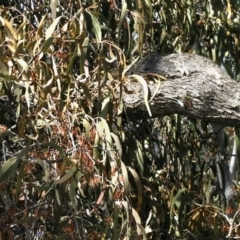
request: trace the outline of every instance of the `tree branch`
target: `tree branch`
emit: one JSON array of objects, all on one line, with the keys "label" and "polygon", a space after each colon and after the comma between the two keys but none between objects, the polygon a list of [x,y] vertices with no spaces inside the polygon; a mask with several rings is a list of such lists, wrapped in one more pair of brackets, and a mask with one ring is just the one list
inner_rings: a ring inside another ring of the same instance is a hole
[{"label": "tree branch", "polygon": [[[154,117],[173,114],[177,113],[186,116],[204,120],[226,126],[240,126],[240,85],[221,70],[219,66],[206,58],[193,54],[173,54],[164,56],[151,56],[143,59],[133,68],[129,74],[136,74],[143,75],[147,80],[147,75],[152,74],[158,74],[167,79],[166,81],[162,81],[158,91],[154,94],[159,84],[148,82],[149,92],[149,99],[155,94],[153,100],[149,103],[152,114]],[[138,118],[149,117],[144,100],[144,94],[142,85],[134,80],[130,77],[131,82],[125,85],[126,90],[123,96],[127,112],[130,118]],[[134,94],[129,94],[129,91],[134,91]]]}]

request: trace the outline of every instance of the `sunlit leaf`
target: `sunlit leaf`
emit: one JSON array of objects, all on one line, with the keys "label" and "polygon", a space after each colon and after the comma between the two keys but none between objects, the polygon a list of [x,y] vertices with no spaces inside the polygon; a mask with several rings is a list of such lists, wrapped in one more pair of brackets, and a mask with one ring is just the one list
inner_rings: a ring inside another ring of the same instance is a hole
[{"label": "sunlit leaf", "polygon": [[24,29],[28,23],[27,22],[26,18],[24,18],[24,20],[20,26],[18,28],[16,33],[17,35],[18,40],[23,41],[22,39],[21,39],[24,33]]},{"label": "sunlit leaf", "polygon": [[56,0],[51,0],[50,6],[52,15],[52,18],[55,19],[56,17],[56,12],[57,8],[56,10],[58,3],[58,1]]},{"label": "sunlit leaf", "polygon": [[13,27],[11,23],[5,19],[3,19],[0,15],[0,21],[2,22],[3,26],[5,25],[11,34],[15,41],[16,39],[17,41],[17,34]]},{"label": "sunlit leaf", "polygon": [[140,235],[141,235],[141,231],[142,233],[141,228],[139,228],[139,225],[141,225],[141,220],[138,213],[137,212],[133,207],[132,210],[132,214],[137,225],[137,234]]},{"label": "sunlit leaf", "polygon": [[148,232],[147,233],[146,229],[143,228],[142,224],[137,224],[137,228],[140,234],[138,234],[144,236],[142,238],[143,240],[147,240],[148,239],[147,234],[148,233],[152,232],[151,231],[151,230],[147,228]]},{"label": "sunlit leaf", "polygon": [[106,97],[103,101],[102,103],[102,107],[100,116],[104,119],[106,119],[109,114],[109,109],[111,101],[111,98],[110,97]]},{"label": "sunlit leaf", "polygon": [[98,132],[101,136],[101,137],[106,139],[107,143],[107,147],[108,145],[111,149],[112,143],[112,138],[110,132],[111,132],[108,124],[106,120],[102,118],[99,118],[98,126],[97,124],[99,130]]},{"label": "sunlit leaf", "polygon": [[47,14],[43,16],[38,26],[37,32],[37,36],[38,40],[44,37],[44,33],[43,29],[46,17],[47,17]]},{"label": "sunlit leaf", "polygon": [[100,149],[99,151],[100,138],[99,134],[96,134],[94,141],[93,155],[94,159],[98,159],[96,160],[100,159]]},{"label": "sunlit leaf", "polygon": [[62,17],[62,16],[57,17],[59,18],[54,19],[53,23],[52,23],[48,29],[47,29],[45,34],[46,40],[50,38],[51,36],[52,38],[52,35],[56,28],[59,22]]},{"label": "sunlit leaf", "polygon": [[23,69],[26,73],[29,71],[29,66],[27,62],[26,62],[22,59],[18,59],[16,60],[18,63]]},{"label": "sunlit leaf", "polygon": [[93,28],[95,34],[97,39],[97,41],[99,44],[102,40],[102,37],[101,26],[98,20],[91,11],[88,11],[88,12],[91,17]]}]

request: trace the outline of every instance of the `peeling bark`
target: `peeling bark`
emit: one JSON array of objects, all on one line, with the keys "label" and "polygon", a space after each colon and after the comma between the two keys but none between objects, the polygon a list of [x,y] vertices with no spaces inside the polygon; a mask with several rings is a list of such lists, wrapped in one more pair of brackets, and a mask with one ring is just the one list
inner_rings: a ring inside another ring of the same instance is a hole
[{"label": "peeling bark", "polygon": [[[198,55],[197,54],[174,54],[163,56],[153,56],[147,57],[140,61],[128,74],[138,74],[146,77],[146,74],[157,74],[166,78],[161,84],[156,94],[155,92],[159,83],[152,83],[148,82],[149,94],[149,99],[155,94],[154,98],[149,104],[153,117],[174,114],[176,113],[190,117],[195,118],[222,125],[229,126],[240,126],[240,85],[221,70],[219,66],[207,59]],[[144,94],[142,85],[130,78],[130,83],[124,85],[127,90],[123,96],[127,112],[130,118],[138,118],[149,117],[144,100]],[[128,91],[134,91],[134,94],[129,94]]]}]

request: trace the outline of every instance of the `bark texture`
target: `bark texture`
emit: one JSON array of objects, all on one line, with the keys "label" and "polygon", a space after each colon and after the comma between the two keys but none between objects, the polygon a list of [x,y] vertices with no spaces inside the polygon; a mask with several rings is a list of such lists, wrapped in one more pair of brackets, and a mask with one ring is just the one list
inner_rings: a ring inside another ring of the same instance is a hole
[{"label": "bark texture", "polygon": [[[174,54],[162,56],[155,55],[147,57],[138,62],[135,67],[130,70],[129,75],[134,74],[142,75],[146,79],[146,75],[152,74],[156,74],[166,78],[166,80],[161,81],[159,89],[159,83],[148,83],[149,93],[149,99],[154,96],[153,100],[149,104],[151,112],[154,117],[178,113],[186,116],[200,119],[226,126],[240,126],[240,96],[239,83],[231,79],[227,74],[223,72],[219,66],[206,58],[193,54]],[[123,97],[127,112],[130,118],[137,117],[141,118],[145,117],[149,117],[144,100],[144,93],[142,85],[129,76],[130,82],[124,86],[128,90],[124,92]],[[129,92],[134,91],[134,94],[129,94]]]}]

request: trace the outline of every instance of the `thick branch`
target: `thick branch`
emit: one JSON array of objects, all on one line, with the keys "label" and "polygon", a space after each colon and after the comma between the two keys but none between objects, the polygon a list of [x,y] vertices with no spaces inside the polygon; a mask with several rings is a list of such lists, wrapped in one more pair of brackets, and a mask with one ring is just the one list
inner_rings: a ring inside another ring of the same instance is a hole
[{"label": "thick branch", "polygon": [[[153,117],[178,113],[186,116],[205,120],[214,123],[231,126],[240,126],[240,85],[224,73],[221,70],[216,64],[205,58],[192,54],[174,54],[165,56],[154,56],[148,57],[140,61],[135,68],[129,73],[143,75],[149,73],[158,74],[167,78],[167,81],[162,81],[160,87],[152,101],[149,104]],[[142,85],[134,81],[126,86],[129,91],[135,91],[135,94],[129,94],[125,90],[124,97],[125,104],[129,117],[149,117],[145,104]],[[157,83],[149,84],[149,99],[153,96],[157,88]]]}]

